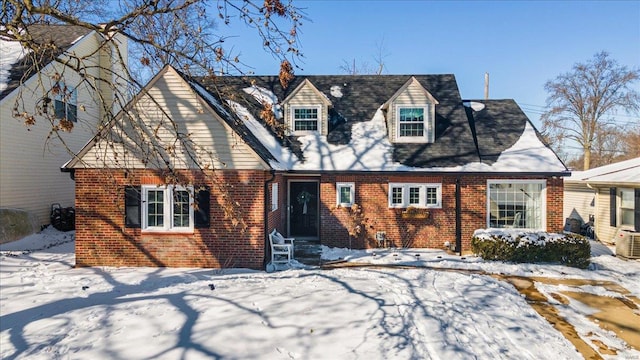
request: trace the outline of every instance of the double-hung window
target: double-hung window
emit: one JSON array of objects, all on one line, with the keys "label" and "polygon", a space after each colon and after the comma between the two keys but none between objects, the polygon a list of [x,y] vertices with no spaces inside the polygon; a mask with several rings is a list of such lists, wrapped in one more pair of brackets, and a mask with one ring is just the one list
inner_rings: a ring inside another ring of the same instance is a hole
[{"label": "double-hung window", "polygon": [[54,105],[55,117],[59,119],[65,119],[73,122],[77,122],[77,93],[76,89],[70,86],[68,86],[63,82],[59,83],[58,95],[55,96]]},{"label": "double-hung window", "polygon": [[389,183],[389,207],[396,208],[405,208],[409,207],[426,208],[442,208],[442,188],[441,184],[427,183]]},{"label": "double-hung window", "polygon": [[428,106],[418,107],[400,106],[402,107],[398,107],[397,118],[398,119],[397,126],[397,140],[401,142],[405,141],[410,142],[414,141],[423,142],[428,141],[428,128],[429,110]]},{"label": "double-hung window", "polygon": [[355,194],[355,183],[336,183],[337,195],[337,205],[344,207],[350,207],[354,204]]},{"label": "double-hung window", "polygon": [[318,131],[320,116],[320,107],[292,107],[292,111],[293,127],[295,132],[303,132]]},{"label": "double-hung window", "polygon": [[620,222],[619,226],[634,228],[635,226],[635,189],[620,189]]},{"label": "double-hung window", "polygon": [[194,216],[193,187],[168,186],[164,187],[159,186],[142,186],[142,229],[146,231],[192,231],[194,227]]},{"label": "double-hung window", "polygon": [[546,192],[545,194],[546,180],[489,180],[487,188],[488,192],[487,199],[488,227],[493,228],[515,228],[538,229],[545,229],[546,225]]}]

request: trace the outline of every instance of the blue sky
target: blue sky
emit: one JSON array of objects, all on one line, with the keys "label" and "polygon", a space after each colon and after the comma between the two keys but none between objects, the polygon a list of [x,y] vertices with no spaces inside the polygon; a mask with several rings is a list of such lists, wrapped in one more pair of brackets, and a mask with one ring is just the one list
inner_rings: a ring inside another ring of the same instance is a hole
[{"label": "blue sky", "polygon": [[[516,100],[539,128],[538,118],[547,95],[543,87],[545,82],[572,68],[573,64],[591,59],[595,53],[605,50],[621,64],[630,67],[640,67],[640,1],[374,1],[293,1],[304,10],[309,20],[305,20],[300,32],[301,50],[304,57],[296,74],[342,74],[340,67],[345,60],[374,65],[379,42],[385,44],[385,74],[416,74],[455,73],[463,99],[479,99],[483,97],[484,73],[490,73],[490,99],[512,98]],[[245,62],[253,66],[256,74],[277,74],[278,62],[264,52],[253,34],[238,28],[238,37],[232,40]],[[640,119],[623,115],[618,121],[626,123]]]}]

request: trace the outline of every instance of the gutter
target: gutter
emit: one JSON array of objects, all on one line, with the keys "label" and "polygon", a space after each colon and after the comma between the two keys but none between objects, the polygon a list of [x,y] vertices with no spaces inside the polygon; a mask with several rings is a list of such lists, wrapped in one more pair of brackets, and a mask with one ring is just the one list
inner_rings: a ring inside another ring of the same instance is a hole
[{"label": "gutter", "polygon": [[60,171],[64,173],[69,173],[71,180],[74,180],[75,182],[75,168],[67,168],[64,167],[60,168]]},{"label": "gutter", "polygon": [[267,200],[268,196],[267,196],[269,189],[269,184],[275,180],[275,176],[276,170],[272,169],[270,170],[271,178],[264,181],[264,222],[263,227],[265,239],[264,237],[264,252],[263,265],[263,269],[266,269],[267,259],[268,261],[268,255],[267,251],[269,247],[267,245],[266,237],[269,233],[268,225],[269,226],[268,218],[269,212],[269,203]]},{"label": "gutter", "polygon": [[427,175],[467,176],[479,175],[486,176],[507,176],[514,177],[527,176],[550,177],[567,177],[571,175],[571,171],[549,172],[479,172],[447,171],[399,171],[395,170],[391,171],[378,171],[356,170],[286,170],[287,175],[310,175],[333,174],[351,174],[360,175],[364,174],[381,175]]}]

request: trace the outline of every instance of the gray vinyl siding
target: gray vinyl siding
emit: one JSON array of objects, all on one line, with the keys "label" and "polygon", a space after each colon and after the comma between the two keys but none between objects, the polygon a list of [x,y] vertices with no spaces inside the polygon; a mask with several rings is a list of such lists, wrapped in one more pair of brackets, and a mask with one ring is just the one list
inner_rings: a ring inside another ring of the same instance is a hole
[{"label": "gray vinyl siding", "polygon": [[589,219],[589,215],[595,215],[595,199],[596,193],[594,189],[587,188],[586,184],[564,182],[564,199],[563,212],[564,218],[578,218],[587,223]]},{"label": "gray vinyl siding", "polygon": [[292,133],[294,128],[293,123],[292,106],[317,107],[321,108],[318,129],[322,135],[327,135],[328,131],[328,107],[326,104],[327,99],[322,99],[320,94],[311,87],[305,84],[293,97],[288,100],[284,107],[285,110],[284,117],[288,128]]},{"label": "gray vinyl siding", "polygon": [[[50,207],[52,203],[58,203],[65,207],[74,205],[74,182],[67,173],[62,173],[59,168],[72,157],[61,140],[54,137],[48,139],[51,126],[46,119],[36,116],[36,124],[28,129],[24,124],[24,119],[14,118],[12,109],[19,100],[26,110],[33,109],[36,103],[42,96],[42,88],[52,87],[53,82],[51,78],[56,72],[62,75],[66,84],[76,87],[77,95],[78,121],[70,133],[60,132],[61,137],[70,151],[77,152],[89,141],[95,132],[97,123],[103,116],[99,102],[94,92],[87,85],[81,85],[81,80],[77,75],[55,63],[51,63],[40,70],[40,75],[33,76],[0,101],[0,118],[2,122],[0,129],[0,207],[26,210],[37,216],[41,225],[49,224]],[[73,46],[71,50],[78,56],[90,56],[98,46],[100,38],[92,32]],[[89,70],[86,79],[98,76],[98,55],[94,54],[84,61]]]},{"label": "gray vinyl siding", "polygon": [[[215,169],[265,169],[263,162],[248,145],[200,100],[190,86],[178,74],[168,69],[153,85],[146,94],[135,101],[134,109],[144,121],[146,135],[141,139],[139,130],[133,130],[134,126],[124,117],[118,120],[109,135],[114,140],[122,137],[122,141],[115,142],[103,140],[97,143],[84,156],[82,166],[94,168],[164,168],[167,160],[172,168],[183,169],[196,168],[196,164],[190,156],[194,155],[199,165]],[[177,138],[174,122],[178,133],[189,134],[190,146]],[[144,143],[148,144],[147,148],[139,145]]]},{"label": "gray vinyl siding", "polygon": [[390,108],[390,114],[386,115],[391,119],[388,123],[390,131],[390,142],[397,142],[398,107],[415,106],[419,107],[428,106],[428,114],[427,129],[429,136],[428,142],[433,142],[434,134],[434,127],[435,109],[434,105],[425,93],[425,89],[416,82],[411,82],[404,91],[397,96],[392,102]]}]

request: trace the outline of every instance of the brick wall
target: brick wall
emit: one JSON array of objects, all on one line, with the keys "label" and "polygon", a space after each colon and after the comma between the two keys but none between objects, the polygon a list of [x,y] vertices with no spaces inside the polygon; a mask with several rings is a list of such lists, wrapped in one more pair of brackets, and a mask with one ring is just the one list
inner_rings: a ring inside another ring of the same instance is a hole
[{"label": "brick wall", "polygon": [[[320,184],[321,212],[321,240],[324,245],[338,247],[369,248],[377,247],[374,234],[378,231],[385,231],[388,242],[387,246],[410,247],[443,248],[446,241],[455,246],[456,236],[456,203],[455,198],[456,176],[428,175],[332,175],[322,175]],[[403,209],[389,209],[388,204],[388,186],[389,182],[442,183],[442,209],[428,209],[429,215],[428,219],[405,219],[402,215]],[[469,251],[473,232],[477,229],[486,227],[487,211],[487,179],[506,179],[510,177],[484,176],[461,176],[460,181],[461,205],[461,228],[462,252]],[[348,228],[354,225],[350,218],[350,210],[346,208],[336,208],[336,182],[355,182],[355,202],[361,206],[366,222],[366,233],[358,239],[349,239]],[[563,186],[562,179],[551,179],[547,180],[547,231],[562,232],[563,221],[562,216],[562,202]]]},{"label": "brick wall", "polygon": [[[136,185],[162,183],[165,175],[149,170],[115,171],[80,169],[75,172],[76,192],[76,265],[81,266],[156,266],[179,267],[244,267],[258,269],[263,268],[264,246],[264,182],[271,174],[260,171],[219,171],[207,173],[184,171],[179,173],[181,183],[209,186],[211,190],[210,209],[210,228],[196,228],[192,234],[156,234],[142,233],[140,229],[124,227],[124,189],[126,185]],[[241,223],[235,226],[222,210],[225,196],[237,202]]]},{"label": "brick wall", "polygon": [[269,232],[276,228],[281,234],[286,234],[285,228],[286,220],[286,199],[287,185],[282,174],[276,174],[273,180],[269,183],[268,198],[269,209],[271,209],[271,183],[278,183],[278,209],[274,211],[269,210],[267,217],[268,224],[267,228]]}]

